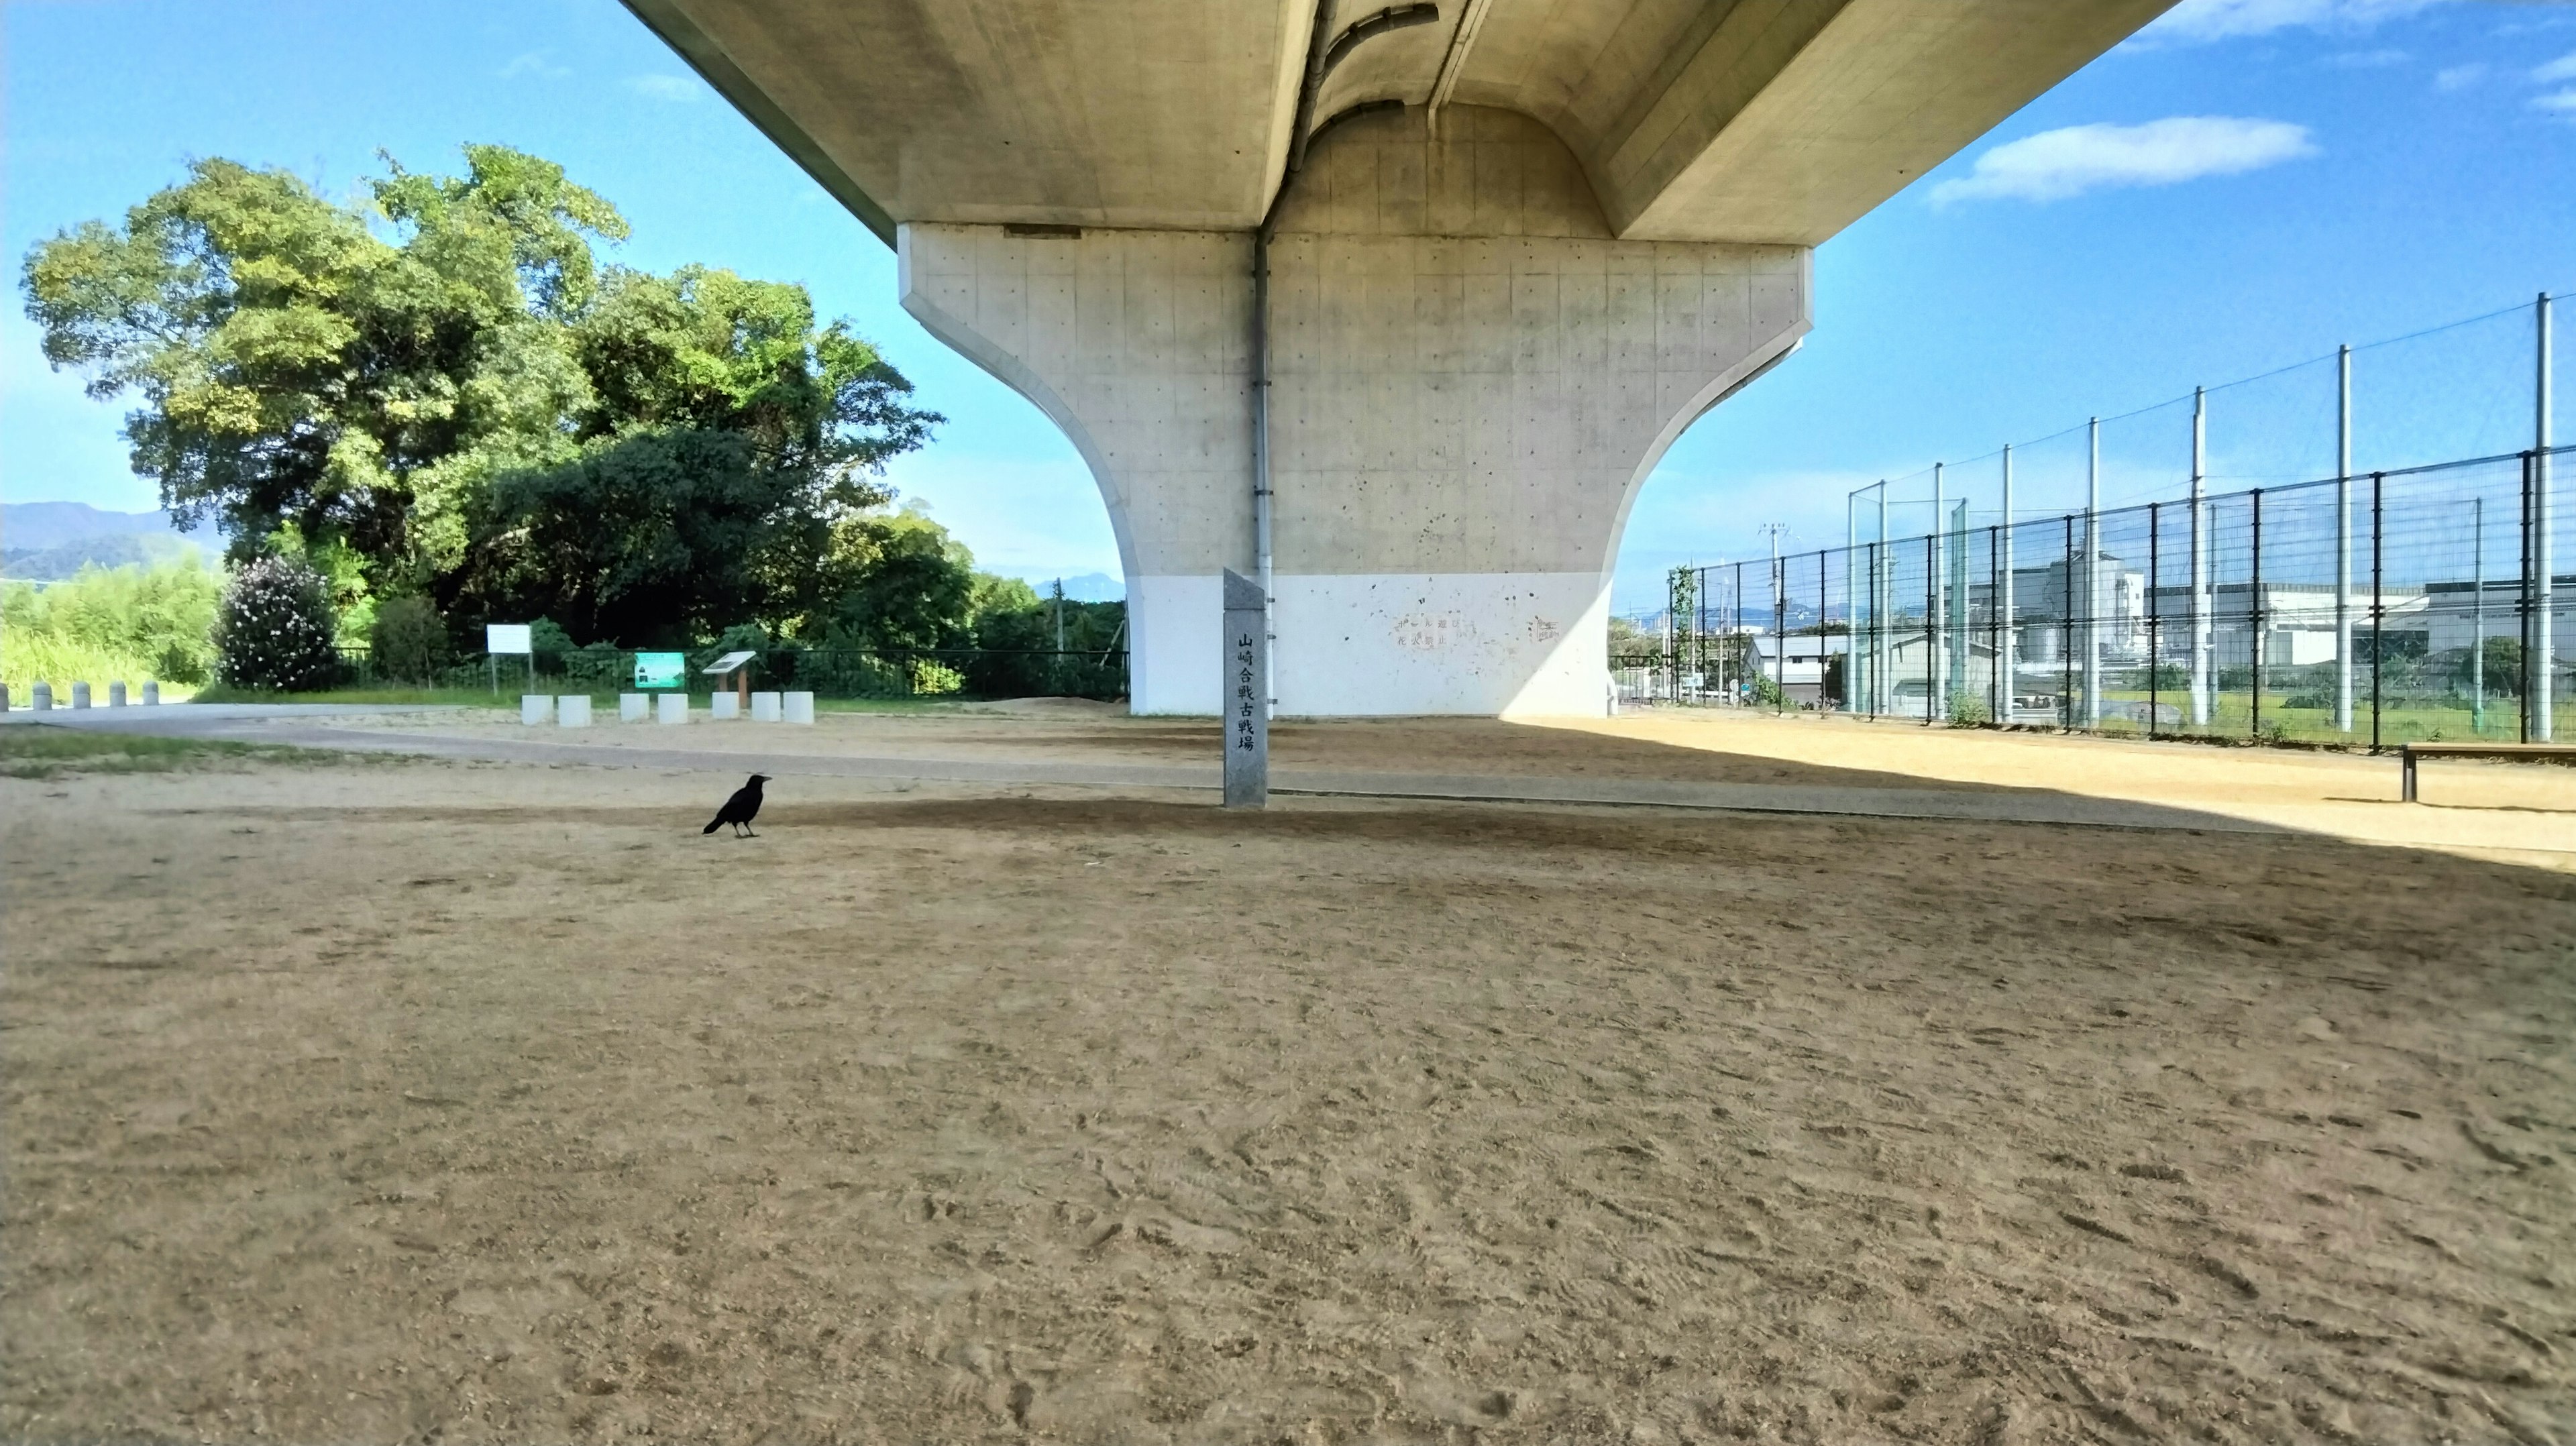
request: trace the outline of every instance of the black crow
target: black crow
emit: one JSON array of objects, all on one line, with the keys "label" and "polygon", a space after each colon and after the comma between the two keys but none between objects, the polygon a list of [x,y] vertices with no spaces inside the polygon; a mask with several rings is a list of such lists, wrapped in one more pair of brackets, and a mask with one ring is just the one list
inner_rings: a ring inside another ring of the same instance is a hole
[{"label": "black crow", "polygon": [[749,777],[747,784],[736,792],[726,801],[712,821],[702,830],[702,834],[712,834],[720,827],[728,824],[735,825],[736,836],[757,836],[748,829],[764,802],[762,788],[768,776],[755,773]]}]

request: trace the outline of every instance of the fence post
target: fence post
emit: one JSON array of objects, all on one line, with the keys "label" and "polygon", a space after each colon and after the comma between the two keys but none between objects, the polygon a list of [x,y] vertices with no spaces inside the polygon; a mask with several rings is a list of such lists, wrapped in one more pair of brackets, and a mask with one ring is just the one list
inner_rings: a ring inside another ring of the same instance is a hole
[{"label": "fence post", "polygon": [[2100,553],[2100,473],[2099,418],[2091,419],[2088,430],[2088,504],[2085,516],[2083,573],[2085,590],[2082,631],[2085,641],[2084,683],[2084,719],[2086,728],[2099,728],[2102,705],[2100,603],[2097,573]]},{"label": "fence post", "polygon": [[2192,422],[2189,497],[2191,508],[2190,552],[2191,720],[2194,727],[2206,727],[2211,720],[2210,633],[2206,528],[2204,521],[2206,442],[2205,389],[2195,387]]},{"label": "fence post", "polygon": [[2001,641],[1996,660],[2001,679],[2001,705],[1998,712],[1998,722],[2010,723],[2017,672],[2017,628],[2014,568],[2012,447],[2007,443],[2002,452],[2000,543],[2000,599]]},{"label": "fence post", "polygon": [[2009,723],[2008,710],[2009,701],[2003,683],[1999,600],[2003,594],[1998,565],[2000,557],[2000,527],[1989,527],[1989,606],[1990,664],[1989,695],[1991,720],[1999,726]]},{"label": "fence post", "polygon": [[2337,684],[2335,728],[2346,735],[2353,730],[2352,537],[2351,455],[2352,451],[2351,348],[2345,344],[2338,349],[2338,428],[2336,516],[2336,586]]},{"label": "fence post", "polygon": [[2160,564],[2160,503],[2149,503],[2149,567],[2146,584],[2150,706],[2147,721],[2147,735],[2152,740],[2156,735],[2160,709],[2160,649],[2161,613],[2158,591]]},{"label": "fence post", "polygon": [[2554,519],[2549,472],[2553,427],[2552,404],[2552,298],[2544,291],[2536,301],[2536,364],[2534,448],[2528,465],[2533,501],[2534,611],[2531,644],[2526,650],[2527,668],[2532,677],[2526,710],[2531,717],[2532,742],[2553,742],[2554,722]]},{"label": "fence post", "polygon": [[2474,498],[2472,502],[2473,528],[2472,642],[2471,649],[2472,723],[2473,734],[2482,735],[2485,727],[2485,708],[2483,671],[2484,635],[2483,498]]},{"label": "fence post", "polygon": [[[1786,561],[1775,553],[1772,562],[1771,592],[1774,605],[1774,628],[1775,656],[1774,671],[1775,715],[1785,715],[1786,661],[1786,600],[1785,595]],[[1776,551],[1778,535],[1774,533],[1773,544]]]},{"label": "fence post", "polygon": [[2250,736],[2259,739],[2262,685],[2264,673],[2264,623],[2267,610],[2262,589],[2262,509],[2263,489],[2257,488],[2251,492],[2251,541],[2252,553],[2248,607],[2250,682]]},{"label": "fence post", "polygon": [[2376,754],[2382,749],[2382,682],[2384,602],[2384,474],[2376,471],[2371,476],[2371,502],[2372,594],[2370,612],[2372,628],[2373,660],[2371,687],[2371,753]]},{"label": "fence post", "polygon": [[[1934,699],[1938,651],[1934,635],[1938,622],[1937,589],[1939,579],[1935,538],[1928,534],[1925,539],[1927,568],[1925,632],[1926,636],[1926,667],[1925,722],[1928,727],[1934,722]],[[1939,520],[1936,512],[1935,523],[1937,529]]]},{"label": "fence post", "polygon": [[2517,633],[2524,657],[2518,740],[2525,743],[2536,741],[2534,724],[2535,700],[2532,687],[2535,633],[2534,618],[2537,597],[2535,555],[2536,523],[2536,457],[2529,451],[2521,456],[2520,574],[2517,601]]},{"label": "fence post", "polygon": [[[1819,674],[1817,707],[1820,712],[1825,711],[1824,685],[1829,672],[1830,651],[1829,644],[1830,634],[1826,627],[1829,599],[1826,552],[1821,547],[1817,554],[1819,561],[1819,599],[1818,618]],[[1847,694],[1850,687],[1848,662],[1842,688]]]},{"label": "fence post", "polygon": [[2074,728],[2079,715],[2074,699],[2074,592],[2076,568],[2074,516],[2069,513],[2064,519],[2062,555],[2060,640],[2061,682],[2059,705],[2061,727]]}]

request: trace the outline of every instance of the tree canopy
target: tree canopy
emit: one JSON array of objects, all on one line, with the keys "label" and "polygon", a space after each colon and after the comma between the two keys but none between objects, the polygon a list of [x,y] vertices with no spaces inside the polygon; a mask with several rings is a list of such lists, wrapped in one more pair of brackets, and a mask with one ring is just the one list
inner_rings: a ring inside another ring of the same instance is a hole
[{"label": "tree canopy", "polygon": [[593,640],[657,641],[754,620],[777,632],[927,639],[920,602],[883,574],[918,562],[917,523],[891,510],[883,463],[926,442],[942,417],[910,406],[911,384],[842,321],[819,325],[805,288],[693,265],[663,276],[600,262],[598,249],[629,234],[616,208],[547,161],[501,146],[467,146],[463,177],[414,174],[392,161],[357,201],[334,203],[288,172],[207,159],[113,225],[94,220],[37,245],[24,261],[21,289],[53,365],[87,370],[91,396],[138,398],[124,428],[134,467],[183,518],[218,517],[239,559],[277,548],[352,554],[374,594],[429,594],[460,618],[549,616]]}]

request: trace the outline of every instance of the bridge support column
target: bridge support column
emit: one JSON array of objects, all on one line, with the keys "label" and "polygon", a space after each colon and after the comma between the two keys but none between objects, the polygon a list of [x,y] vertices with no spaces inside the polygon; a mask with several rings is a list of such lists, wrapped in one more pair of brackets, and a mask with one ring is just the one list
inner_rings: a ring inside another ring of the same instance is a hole
[{"label": "bridge support column", "polygon": [[[1418,109],[1358,116],[1319,137],[1282,210],[1271,250],[1271,438],[1275,539],[1272,607],[1278,711],[1292,715],[1602,713],[1609,580],[1629,506],[1663,452],[1693,419],[1791,350],[1810,325],[1809,253],[1801,247],[1615,240],[1573,156],[1539,123],[1511,112],[1450,106],[1433,137]],[[1098,480],[1118,538],[1129,591],[1136,712],[1216,713],[1221,570],[1252,571],[1249,236],[1238,233],[1084,231],[913,223],[899,234],[904,306],[926,327],[1037,404],[1068,433]]]}]

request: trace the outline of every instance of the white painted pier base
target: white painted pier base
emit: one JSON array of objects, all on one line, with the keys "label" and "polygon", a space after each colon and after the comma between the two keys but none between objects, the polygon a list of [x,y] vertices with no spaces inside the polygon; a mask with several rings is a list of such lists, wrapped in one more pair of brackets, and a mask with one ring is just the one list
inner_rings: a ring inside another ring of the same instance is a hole
[{"label": "white painted pier base", "polygon": [[[1434,136],[1418,107],[1357,117],[1324,133],[1295,182],[1271,247],[1271,429],[1275,557],[1270,589],[1277,710],[1291,715],[1603,713],[1608,585],[1629,508],[1647,475],[1688,423],[1791,350],[1810,327],[1810,253],[1802,247],[1615,239],[1576,160],[1546,127],[1515,112],[1451,105]],[[1217,713],[1221,570],[1253,574],[1250,235],[1239,232],[1084,230],[1078,235],[1011,235],[1001,226],[910,223],[899,229],[903,305],[932,332],[1035,403],[1069,435],[1102,489],[1128,578],[1132,705],[1138,713]]]}]

